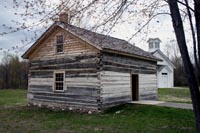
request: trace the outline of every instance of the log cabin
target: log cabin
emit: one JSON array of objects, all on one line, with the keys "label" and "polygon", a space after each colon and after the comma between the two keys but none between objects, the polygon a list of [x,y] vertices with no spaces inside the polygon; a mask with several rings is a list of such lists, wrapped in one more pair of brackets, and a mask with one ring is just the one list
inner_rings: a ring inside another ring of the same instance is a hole
[{"label": "log cabin", "polygon": [[43,34],[22,56],[25,59],[29,59],[29,68],[28,91],[27,97],[29,104],[39,106],[75,110],[98,111],[102,111],[113,106],[137,100],[149,99],[154,100],[157,98],[157,61],[160,60],[151,54],[131,44],[124,40],[97,33],[68,24],[68,14],[61,14],[59,17],[59,21],[54,22]]}]

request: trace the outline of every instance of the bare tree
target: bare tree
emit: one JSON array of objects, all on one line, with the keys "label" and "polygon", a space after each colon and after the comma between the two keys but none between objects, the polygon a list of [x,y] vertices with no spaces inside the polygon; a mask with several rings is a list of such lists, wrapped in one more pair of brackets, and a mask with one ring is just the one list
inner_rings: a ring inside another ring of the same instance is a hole
[{"label": "bare tree", "polygon": [[28,62],[22,61],[20,61],[18,56],[14,56],[7,53],[6,53],[3,58],[2,64],[1,62],[0,64],[0,89],[12,89],[27,88],[28,76]]},{"label": "bare tree", "polygon": [[[194,59],[196,67],[195,67],[198,74],[197,73],[198,81],[200,81],[200,63],[199,65],[200,61],[198,61],[197,48],[196,40],[199,38],[196,39],[195,28],[194,30],[193,24],[192,17],[190,9],[188,2],[188,0],[185,0],[186,7],[188,15],[188,17],[190,24],[192,36],[193,44],[193,51]],[[195,20],[198,21],[198,19]],[[198,31],[198,26],[197,29]],[[196,23],[198,23],[197,21]]]},{"label": "bare tree", "polygon": [[180,57],[180,53],[177,42],[175,41],[177,40],[170,38],[172,39],[170,39],[166,42],[165,43],[165,47],[164,51],[167,52],[164,54],[166,54],[168,58],[172,60],[172,59]]}]

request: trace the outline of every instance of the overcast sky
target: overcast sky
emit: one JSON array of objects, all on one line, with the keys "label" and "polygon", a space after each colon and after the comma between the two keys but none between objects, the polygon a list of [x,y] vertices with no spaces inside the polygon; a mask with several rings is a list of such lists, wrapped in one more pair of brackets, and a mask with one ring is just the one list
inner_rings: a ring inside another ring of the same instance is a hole
[{"label": "overcast sky", "polygon": [[[12,33],[1,36],[0,37],[0,57],[2,57],[5,52],[7,52],[21,56],[22,53],[26,50],[28,46],[26,46],[23,44],[22,44],[21,40],[25,39],[25,37],[31,37],[28,32],[20,31],[18,32]],[[5,5],[3,1],[3,4],[0,5],[0,30],[1,32],[5,32],[9,31],[2,26],[3,25],[5,24],[9,26],[15,27],[14,23],[10,22],[13,20],[20,20],[20,18],[17,18],[14,14],[14,10],[9,6],[6,7],[8,8],[4,8]],[[8,1],[7,5],[9,3]]]},{"label": "overcast sky", "polygon": [[[156,37],[160,38],[162,42],[161,44],[161,48],[165,53],[165,44],[171,39],[175,39],[175,36],[173,32],[170,16],[160,16],[162,17],[156,19],[151,22],[149,28],[150,30],[147,36],[139,34],[130,41],[130,43],[134,43],[137,46],[145,50],[148,50],[148,45],[146,41],[150,38],[156,38]],[[6,35],[0,36],[0,60],[3,54],[3,53],[7,52],[16,54],[20,56],[29,48],[34,41],[29,41],[24,44],[20,41],[25,39],[26,38],[30,39],[33,35],[32,33],[25,31],[21,31],[19,32],[11,33]],[[8,8],[4,8],[6,2],[2,2],[4,3],[0,5],[0,31],[6,31],[6,30],[2,25],[4,24],[12,26],[16,26],[10,21],[15,20],[20,20],[21,18],[15,16],[14,13],[14,9],[12,8],[12,4],[8,5],[9,3],[10,2],[6,3],[7,7]],[[129,38],[135,31],[133,30],[134,25],[120,25],[115,28],[115,32],[111,33],[111,37],[112,36],[123,39],[128,40],[128,36]],[[41,35],[41,32],[39,32],[38,35]]]}]

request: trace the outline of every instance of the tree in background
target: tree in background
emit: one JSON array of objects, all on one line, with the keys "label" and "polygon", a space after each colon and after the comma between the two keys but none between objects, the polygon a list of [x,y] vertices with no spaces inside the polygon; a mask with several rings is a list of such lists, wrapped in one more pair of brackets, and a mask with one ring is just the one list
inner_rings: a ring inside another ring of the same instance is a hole
[{"label": "tree in background", "polygon": [[28,63],[25,61],[20,61],[18,56],[11,55],[9,54],[5,54],[0,65],[0,89],[16,89],[21,88],[25,89],[27,88],[28,76]]},{"label": "tree in background", "polygon": [[[184,72],[184,67],[183,60],[182,60],[178,45],[176,41],[177,40],[171,39],[168,40],[170,41],[167,41],[165,45],[165,49],[164,50],[168,58],[169,58],[176,68],[174,70],[174,85],[177,86],[188,86],[186,75],[185,70]],[[197,74],[198,72],[197,67],[195,65],[195,61],[193,53],[192,52],[188,55],[190,55],[190,58],[192,63],[194,67],[196,76],[198,76]]]},{"label": "tree in background", "polygon": [[184,69],[184,67],[183,62],[181,56],[179,56],[171,58],[172,63],[173,63],[176,68],[174,70],[174,85],[177,86],[188,86],[186,75]]}]

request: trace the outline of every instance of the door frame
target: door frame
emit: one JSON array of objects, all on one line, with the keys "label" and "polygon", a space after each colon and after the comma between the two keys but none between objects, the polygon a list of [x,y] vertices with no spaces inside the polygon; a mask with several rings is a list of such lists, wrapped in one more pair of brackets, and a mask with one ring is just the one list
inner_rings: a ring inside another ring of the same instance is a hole
[{"label": "door frame", "polygon": [[[130,74],[131,78],[131,93],[132,101],[138,101],[139,99],[139,75],[137,74]],[[135,83],[135,89],[133,89],[133,79]]]}]

